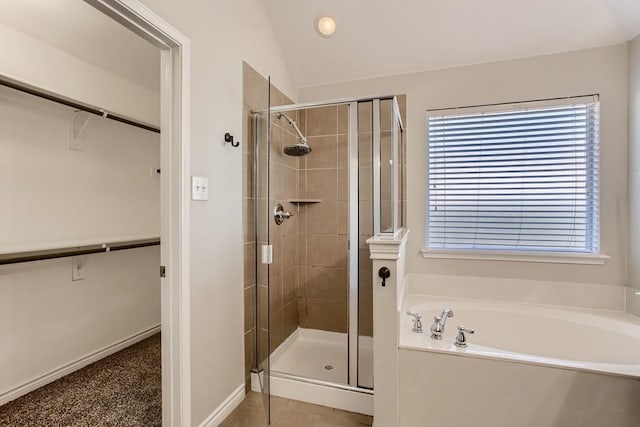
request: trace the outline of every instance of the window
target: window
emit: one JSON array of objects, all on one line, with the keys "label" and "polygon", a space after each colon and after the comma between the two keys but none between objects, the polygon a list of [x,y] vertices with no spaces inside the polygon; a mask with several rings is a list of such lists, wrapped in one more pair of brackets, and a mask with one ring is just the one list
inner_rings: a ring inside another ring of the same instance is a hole
[{"label": "window", "polygon": [[433,111],[428,112],[428,189],[427,250],[460,250],[554,252],[597,254],[599,250],[598,181],[599,149],[599,105],[597,96],[551,101]]}]

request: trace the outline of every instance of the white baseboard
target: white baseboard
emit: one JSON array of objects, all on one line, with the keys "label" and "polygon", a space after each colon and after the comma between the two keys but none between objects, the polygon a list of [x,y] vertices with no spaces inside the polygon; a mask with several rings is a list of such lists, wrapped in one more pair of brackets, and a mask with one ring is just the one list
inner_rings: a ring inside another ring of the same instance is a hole
[{"label": "white baseboard", "polygon": [[50,383],[84,367],[117,352],[122,350],[155,334],[160,332],[160,324],[151,328],[129,337],[84,356],[25,383],[0,394],[0,405],[3,405],[45,385]]},{"label": "white baseboard", "polygon": [[200,427],[218,427],[236,407],[244,400],[245,394],[245,385],[242,384],[226,398],[224,402],[213,411],[200,425]]},{"label": "white baseboard", "polygon": [[[270,391],[272,395],[276,396],[358,413],[371,416],[373,415],[373,395],[369,392],[359,391],[353,387],[341,386],[308,379],[306,380],[301,380],[281,374],[272,374],[270,378]],[[261,392],[261,385],[260,375],[263,373],[251,373],[251,381],[252,391]]]}]

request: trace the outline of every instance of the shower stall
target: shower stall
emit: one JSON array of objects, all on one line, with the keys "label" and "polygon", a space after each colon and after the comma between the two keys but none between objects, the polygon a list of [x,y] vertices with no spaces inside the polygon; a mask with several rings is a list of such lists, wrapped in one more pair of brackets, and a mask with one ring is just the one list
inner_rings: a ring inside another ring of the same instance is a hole
[{"label": "shower stall", "polygon": [[373,273],[366,240],[377,234],[392,236],[402,228],[404,221],[404,165],[403,126],[397,96],[386,96],[273,106],[270,92],[268,107],[253,114],[253,194],[255,249],[255,336],[252,377],[252,390],[263,393],[267,417],[270,417],[271,395],[297,399],[353,411],[371,414],[373,406]]}]

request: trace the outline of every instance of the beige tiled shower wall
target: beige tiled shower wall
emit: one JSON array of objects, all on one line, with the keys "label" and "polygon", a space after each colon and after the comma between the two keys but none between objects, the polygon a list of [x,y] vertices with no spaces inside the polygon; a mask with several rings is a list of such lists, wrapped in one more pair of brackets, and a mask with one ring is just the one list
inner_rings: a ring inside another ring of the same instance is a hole
[{"label": "beige tiled shower wall", "polygon": [[[300,204],[300,279],[298,293],[300,327],[347,333],[348,325],[348,208],[348,161],[349,111],[346,105],[300,110],[298,117],[302,131],[308,138],[312,153],[300,159],[299,168],[300,198],[319,199],[317,203]],[[359,178],[358,188],[359,228],[358,252],[359,256],[359,335],[373,336],[373,311],[372,266],[366,241],[373,234],[372,177],[372,103],[360,103],[358,120]],[[380,122],[382,130],[390,141],[391,119],[391,102],[382,103],[384,119]],[[404,119],[406,96],[398,96],[401,115]]]},{"label": "beige tiled shower wall", "polygon": [[302,132],[307,136],[312,152],[308,155],[300,158],[298,177],[301,198],[320,200],[316,203],[300,203],[300,232],[299,237],[300,259],[299,267],[300,283],[298,295],[299,323],[300,327],[346,333],[348,324],[348,261],[347,257],[348,233],[348,147],[349,117],[347,105],[308,109],[299,111],[299,118]]},{"label": "beige tiled shower wall", "polygon": [[[255,125],[252,111],[264,110],[268,104],[267,80],[247,64],[243,64],[243,115],[246,140],[241,143],[243,154],[243,178],[244,254],[244,310],[245,364],[246,386],[250,387],[250,375],[255,353],[255,336],[259,333],[261,344],[260,360],[264,360],[268,348],[274,349],[298,327],[297,309],[298,254],[298,228],[299,218],[295,216],[280,227],[268,221],[267,207],[266,151],[254,152],[254,137]],[[286,210],[295,211],[296,207],[286,201],[298,196],[297,174],[298,160],[294,158],[283,158],[282,145],[296,138],[284,122],[272,116],[271,167],[271,201],[280,201]],[[270,293],[267,293],[267,270],[261,265],[256,278],[255,266],[256,240],[258,245],[266,242],[267,227],[269,227],[271,241],[274,245],[274,262],[269,271]],[[272,85],[271,90],[271,105],[276,106],[293,102]],[[262,147],[266,147],[266,113],[259,117],[258,135]],[[266,301],[268,294],[271,306],[271,341],[267,347],[267,336]],[[259,188],[254,188],[254,161],[257,154],[261,175]],[[256,286],[261,306],[259,312],[261,316],[257,331],[254,317],[256,305]],[[259,236],[255,235],[255,206],[260,208]]]},{"label": "beige tiled shower wall", "polygon": [[[273,262],[269,270],[270,347],[271,352],[298,328],[297,292],[299,279],[299,239],[300,217],[297,203],[291,202],[299,197],[299,184],[297,178],[299,158],[285,155],[283,151],[284,147],[298,142],[294,128],[289,124],[285,117],[278,119],[276,115],[272,115],[269,168],[269,210],[277,202],[281,203],[285,211],[289,211],[294,215],[278,226],[266,212],[269,219],[269,240],[273,247]],[[291,104],[291,100],[275,89],[271,93],[271,106]],[[287,116],[294,120],[298,121],[297,112],[286,112]]]}]

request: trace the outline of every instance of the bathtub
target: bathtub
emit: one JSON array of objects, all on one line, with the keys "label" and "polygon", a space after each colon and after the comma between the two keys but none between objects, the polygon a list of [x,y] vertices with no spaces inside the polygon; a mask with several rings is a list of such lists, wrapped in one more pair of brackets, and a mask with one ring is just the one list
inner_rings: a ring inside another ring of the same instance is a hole
[{"label": "bathtub", "polygon": [[[460,355],[515,361],[525,363],[612,374],[640,378],[640,319],[623,312],[567,308],[511,303],[428,297],[413,295],[405,303],[404,314],[408,310],[421,313],[425,333],[418,334],[411,331],[413,322],[407,314],[401,323],[400,348],[449,353]],[[454,317],[448,319],[443,341],[430,339],[430,328],[434,315],[439,315],[445,307],[453,309]],[[474,329],[475,333],[467,335],[468,347],[460,348],[454,345],[458,324]]]},{"label": "bathtub", "polygon": [[[640,426],[640,321],[633,316],[620,312],[412,295],[407,295],[399,313],[398,354],[399,378],[399,426],[510,426],[560,426],[565,427]],[[444,308],[453,309],[454,317],[448,319],[443,340],[431,340],[430,328],[434,315],[440,314]],[[460,348],[454,345],[458,324],[475,329],[475,334],[467,335],[468,347]],[[422,313],[424,334],[412,333],[412,321],[406,310]]]}]

